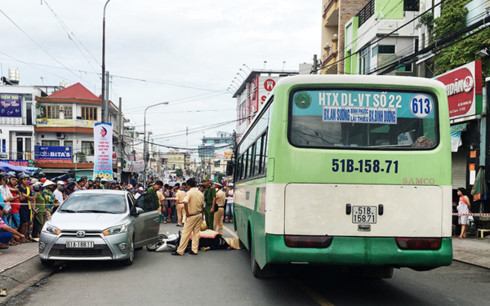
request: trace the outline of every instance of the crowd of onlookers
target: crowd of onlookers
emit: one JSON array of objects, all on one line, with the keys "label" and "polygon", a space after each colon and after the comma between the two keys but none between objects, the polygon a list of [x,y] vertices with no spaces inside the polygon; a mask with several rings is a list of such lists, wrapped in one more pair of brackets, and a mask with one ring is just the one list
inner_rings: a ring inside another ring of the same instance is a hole
[{"label": "crowd of onlookers", "polygon": [[[144,188],[143,184],[135,182],[131,184],[96,178],[92,180],[84,176],[77,180],[66,175],[60,179],[35,178],[23,173],[18,174],[2,172],[0,176],[0,249],[5,249],[12,246],[31,241],[37,241],[41,232],[43,225],[63,202],[68,197],[74,192],[81,190],[102,189],[125,190],[132,193],[136,200],[150,189]],[[182,210],[180,205],[187,188],[185,183],[170,182],[172,183],[163,185],[155,191],[158,197],[160,217],[160,222],[167,223],[175,223],[180,227],[185,221],[185,214]],[[226,195],[226,204],[224,214],[224,222],[232,222],[233,200],[233,184],[225,181],[221,183],[216,182],[216,187],[222,188]],[[197,186],[202,193],[207,192],[212,181],[206,180]],[[155,185],[150,183],[153,189]]]}]

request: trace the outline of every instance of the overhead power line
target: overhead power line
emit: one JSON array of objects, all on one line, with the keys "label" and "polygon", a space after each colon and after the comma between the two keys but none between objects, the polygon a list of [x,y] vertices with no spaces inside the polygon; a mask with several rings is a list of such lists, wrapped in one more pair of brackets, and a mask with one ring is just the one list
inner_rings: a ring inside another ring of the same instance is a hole
[{"label": "overhead power line", "polygon": [[1,9],[0,8],[0,13],[4,15],[9,21],[27,37],[37,46],[52,59],[59,64],[66,70],[72,74],[78,79],[79,77],[72,71],[67,67],[60,61],[49,52],[41,45],[36,41],[25,31],[13,20]]}]

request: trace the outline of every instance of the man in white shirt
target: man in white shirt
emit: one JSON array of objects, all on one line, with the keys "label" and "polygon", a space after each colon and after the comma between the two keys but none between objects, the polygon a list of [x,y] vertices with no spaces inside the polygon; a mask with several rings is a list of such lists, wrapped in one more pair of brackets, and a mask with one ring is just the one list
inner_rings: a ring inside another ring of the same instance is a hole
[{"label": "man in white shirt", "polygon": [[64,198],[63,193],[65,182],[61,181],[58,181],[58,185],[56,190],[53,193],[53,194],[55,198],[61,206],[62,202],[63,204]]}]

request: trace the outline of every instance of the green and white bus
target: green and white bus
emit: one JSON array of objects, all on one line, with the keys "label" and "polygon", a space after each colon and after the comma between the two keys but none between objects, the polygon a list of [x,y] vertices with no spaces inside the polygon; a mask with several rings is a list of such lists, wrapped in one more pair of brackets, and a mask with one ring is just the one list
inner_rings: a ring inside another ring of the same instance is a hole
[{"label": "green and white bus", "polygon": [[279,81],[272,94],[239,141],[236,154],[234,208],[234,225],[241,242],[250,250],[253,275],[260,277],[268,276],[271,264],[311,264],[359,267],[381,277],[391,277],[394,268],[409,267],[420,271],[452,264],[451,217],[451,176],[450,129],[447,97],[444,85],[438,81],[412,77],[344,75],[307,75],[283,78]]}]

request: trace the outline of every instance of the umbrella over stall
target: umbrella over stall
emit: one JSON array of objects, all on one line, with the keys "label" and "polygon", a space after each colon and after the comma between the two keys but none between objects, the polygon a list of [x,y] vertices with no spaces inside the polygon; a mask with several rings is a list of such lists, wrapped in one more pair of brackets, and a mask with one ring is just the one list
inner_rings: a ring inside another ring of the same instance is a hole
[{"label": "umbrella over stall", "polygon": [[26,167],[17,166],[4,162],[0,162],[0,170],[4,171],[5,172],[13,171],[20,172],[24,172],[29,174],[32,172],[28,170],[24,168]]}]

